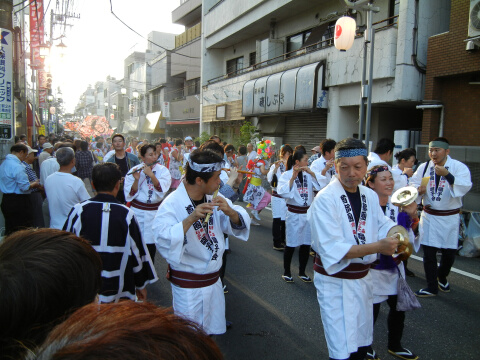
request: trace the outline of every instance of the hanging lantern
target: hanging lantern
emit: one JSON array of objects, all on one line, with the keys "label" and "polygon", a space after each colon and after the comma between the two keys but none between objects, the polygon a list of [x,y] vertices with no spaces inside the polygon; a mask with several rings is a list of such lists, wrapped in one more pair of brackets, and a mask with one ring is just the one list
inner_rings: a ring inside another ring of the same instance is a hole
[{"label": "hanging lantern", "polygon": [[347,16],[343,16],[336,21],[335,28],[334,43],[335,47],[341,51],[345,51],[351,48],[353,44],[355,36],[356,24],[355,20],[352,18]]}]

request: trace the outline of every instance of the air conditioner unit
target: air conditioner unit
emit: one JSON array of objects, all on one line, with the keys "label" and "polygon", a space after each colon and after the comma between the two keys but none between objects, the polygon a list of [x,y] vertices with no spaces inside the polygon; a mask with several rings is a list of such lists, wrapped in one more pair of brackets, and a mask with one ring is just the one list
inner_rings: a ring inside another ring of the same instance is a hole
[{"label": "air conditioner unit", "polygon": [[471,0],[470,3],[469,21],[468,34],[469,37],[473,37],[480,36],[480,0]]}]

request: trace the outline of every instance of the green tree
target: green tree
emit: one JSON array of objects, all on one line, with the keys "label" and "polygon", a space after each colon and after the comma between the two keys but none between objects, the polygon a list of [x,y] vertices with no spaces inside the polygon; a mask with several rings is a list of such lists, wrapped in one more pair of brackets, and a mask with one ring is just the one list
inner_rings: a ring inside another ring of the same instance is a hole
[{"label": "green tree", "polygon": [[238,149],[238,146],[242,145],[246,146],[248,143],[253,142],[260,138],[256,127],[249,121],[245,121],[241,128],[240,129],[240,136],[236,139],[235,140],[235,144]]},{"label": "green tree", "polygon": [[201,133],[200,136],[195,138],[194,141],[199,141],[201,145],[202,144],[205,142],[209,140],[210,136],[207,132],[205,132],[205,131]]}]

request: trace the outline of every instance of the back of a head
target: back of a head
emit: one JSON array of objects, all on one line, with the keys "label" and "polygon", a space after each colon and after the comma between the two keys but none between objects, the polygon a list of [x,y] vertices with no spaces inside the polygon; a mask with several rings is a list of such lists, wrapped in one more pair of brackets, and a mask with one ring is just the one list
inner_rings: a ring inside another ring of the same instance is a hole
[{"label": "back of a head", "polygon": [[98,164],[93,167],[92,174],[92,181],[96,191],[99,192],[110,192],[114,190],[115,186],[120,179],[121,181],[122,174],[118,165],[114,163],[108,163]]},{"label": "back of a head", "polygon": [[219,144],[213,140],[208,140],[200,146],[200,150],[202,151],[206,150],[210,150],[218,154],[221,154],[222,158],[224,155],[224,147]]},{"label": "back of a head", "polygon": [[88,151],[88,143],[85,141],[81,141],[80,143],[80,147],[82,151]]},{"label": "back of a head", "polygon": [[88,242],[68,232],[52,229],[32,229],[15,232],[6,238],[0,247],[0,349],[0,358],[18,358],[27,350],[40,345],[54,326],[62,321],[74,311],[84,305],[93,302],[100,288],[102,266],[100,257]]},{"label": "back of a head", "polygon": [[287,166],[287,170],[290,170],[295,165],[296,161],[296,160],[301,161],[305,154],[307,154],[305,147],[302,145],[300,145],[296,147],[292,155],[288,158],[286,168]]},{"label": "back of a head", "polygon": [[390,139],[386,138],[381,138],[377,143],[377,145],[374,151],[374,153],[379,154],[385,154],[389,151],[393,153],[393,151],[395,147],[395,143]]},{"label": "back of a head", "polygon": [[61,146],[56,152],[56,159],[60,166],[66,166],[70,164],[74,158],[75,156],[74,150],[70,147],[65,146]]},{"label": "back of a head", "polygon": [[15,145],[11,146],[10,151],[12,153],[28,152],[28,149],[26,145],[22,144],[13,144]]},{"label": "back of a head", "polygon": [[242,146],[239,146],[238,151],[239,155],[241,155],[242,156],[247,154],[247,149],[244,145],[240,145]]},{"label": "back of a head", "polygon": [[170,309],[164,309],[148,303],[137,303],[128,301],[112,304],[93,304],[85,306],[77,311],[67,320],[55,328],[36,355],[27,359],[47,360],[51,359],[62,360],[103,360],[126,359],[159,360],[165,359],[192,360],[209,360],[224,359],[215,342],[196,324],[188,320],[173,314]]}]

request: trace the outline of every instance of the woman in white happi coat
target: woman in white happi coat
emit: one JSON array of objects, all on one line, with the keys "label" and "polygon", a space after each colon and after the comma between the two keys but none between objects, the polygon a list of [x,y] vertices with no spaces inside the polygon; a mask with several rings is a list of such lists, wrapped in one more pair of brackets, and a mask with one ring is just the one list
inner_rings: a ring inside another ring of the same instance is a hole
[{"label": "woman in white happi coat", "polygon": [[[402,261],[398,261],[395,256],[389,257],[378,255],[378,258],[370,270],[373,286],[373,314],[375,323],[378,317],[381,303],[386,300],[389,307],[390,308],[387,321],[388,329],[388,351],[393,355],[405,359],[414,360],[419,358],[409,350],[402,347],[401,342],[404,327],[405,311],[396,311],[397,301],[397,285],[399,276],[405,277],[404,265]],[[394,184],[393,176],[387,167],[382,165],[372,167],[367,174],[366,185],[375,191],[379,198],[380,205],[385,215],[398,224],[399,207],[393,205],[390,198],[393,192]],[[414,226],[409,229],[409,237],[413,243],[415,236],[412,229],[416,229],[418,225],[417,204],[414,202],[403,209],[406,214],[404,214]],[[367,359],[377,359],[375,352],[371,347],[367,354]],[[416,249],[417,251],[419,246],[417,242]]]},{"label": "woman in white happi coat", "polygon": [[175,141],[175,145],[172,149],[169,154],[169,168],[170,174],[172,179],[170,188],[174,190],[177,188],[180,183],[182,176],[182,170],[183,152],[181,148],[182,142],[181,138]]},{"label": "woman in white happi coat", "polygon": [[408,148],[398,152],[394,155],[397,161],[396,165],[392,166],[391,171],[395,179],[397,179],[398,184],[395,184],[395,190],[409,185],[409,180],[413,174],[413,166],[415,165],[416,157],[416,152],[413,148]]},{"label": "woman in white happi coat", "polygon": [[308,167],[308,154],[303,146],[297,146],[292,156],[289,157],[287,164],[287,169],[280,178],[277,188],[277,194],[286,199],[287,208],[286,223],[286,245],[284,251],[284,273],[282,277],[285,281],[291,283],[293,279],[290,268],[291,262],[295,248],[299,245],[299,278],[305,282],[312,282],[311,278],[307,275],[305,271],[309,256],[311,241],[311,236],[310,227],[307,221],[307,211],[314,198],[313,190],[319,187],[315,174]]},{"label": "woman in white happi coat", "polygon": [[285,222],[287,211],[286,199],[277,194],[277,186],[282,174],[286,171],[286,164],[289,157],[293,154],[293,150],[290,145],[287,144],[282,146],[280,153],[280,160],[277,161],[271,166],[267,175],[267,179],[272,187],[272,195],[271,202],[273,222],[272,223],[273,249],[281,251],[284,250],[285,244]]},{"label": "woman in white happi coat", "polygon": [[[460,216],[459,214],[462,207],[462,198],[472,188],[471,175],[467,166],[459,161],[452,159],[449,155],[449,145],[446,138],[438,138],[429,143],[429,152],[430,160],[426,163],[421,164],[411,179],[411,185],[417,187],[423,203],[423,209],[419,225],[420,241],[423,247],[424,256],[423,260],[428,288],[417,290],[416,295],[422,297],[435,296],[439,291],[450,292],[450,286],[447,280],[450,270],[454,263],[458,242]],[[437,267],[437,250],[442,252],[440,266]],[[422,185],[422,177],[427,182],[426,186]]]},{"label": "woman in white happi coat", "polygon": [[[132,168],[125,178],[124,192],[126,201],[131,203],[131,207],[139,224],[140,230],[150,253],[153,263],[156,252],[154,237],[152,230],[152,224],[157,210],[167,191],[169,190],[171,181],[170,172],[163,165],[157,164],[152,165],[157,159],[154,145],[143,145],[140,150],[140,157],[143,161],[143,163]],[[141,167],[142,171],[133,172]]]},{"label": "woman in white happi coat", "polygon": [[395,251],[399,241],[393,237],[386,238],[388,230],[396,224],[385,216],[379,204],[378,196],[372,190],[360,185],[367,171],[367,151],[362,141],[351,138],[338,142],[335,149],[335,164],[337,175],[332,182],[319,192],[308,212],[308,220],[312,233],[312,246],[316,253],[314,278],[324,331],[327,342],[330,359],[364,359],[368,346],[372,344],[373,324],[373,301],[371,276],[369,272],[370,264],[375,261],[377,253],[392,255]]},{"label": "woman in white happi coat", "polygon": [[[221,157],[209,150],[191,154],[186,170],[185,179],[176,190],[165,199],[159,208],[153,226],[157,248],[169,265],[168,277],[172,283],[173,307],[176,314],[186,317],[200,325],[209,334],[221,334],[226,331],[225,308],[225,299],[219,274],[222,263],[222,258],[225,248],[224,233],[232,235],[241,240],[247,241],[249,236],[250,219],[246,211],[222,196],[220,192],[214,200],[213,194],[220,184],[219,174],[223,164]],[[207,225],[203,222],[208,212],[212,212]],[[237,223],[232,222],[234,217],[238,219]],[[205,163],[200,165],[200,160]]]}]

